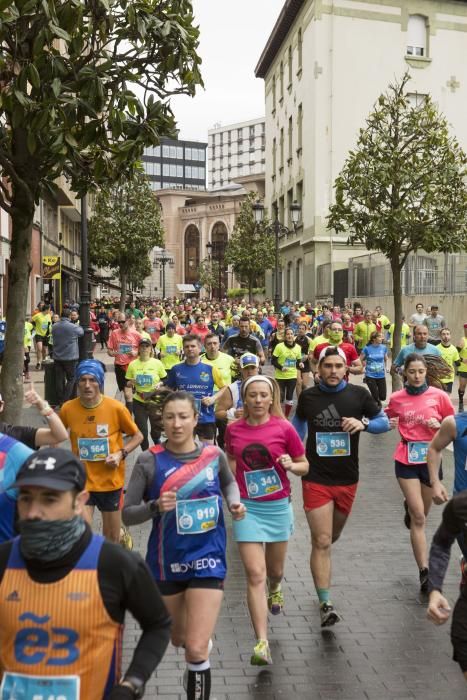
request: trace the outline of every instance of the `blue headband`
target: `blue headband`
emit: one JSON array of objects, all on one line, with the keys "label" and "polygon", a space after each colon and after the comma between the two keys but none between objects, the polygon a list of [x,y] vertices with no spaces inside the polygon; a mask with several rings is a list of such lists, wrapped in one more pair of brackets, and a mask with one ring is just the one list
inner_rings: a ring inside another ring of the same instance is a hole
[{"label": "blue headband", "polygon": [[105,372],[103,364],[99,361],[95,360],[84,360],[79,363],[75,371],[75,377],[77,381],[84,375],[90,375],[94,377],[97,381],[101,390],[103,389],[104,383],[104,372]]}]

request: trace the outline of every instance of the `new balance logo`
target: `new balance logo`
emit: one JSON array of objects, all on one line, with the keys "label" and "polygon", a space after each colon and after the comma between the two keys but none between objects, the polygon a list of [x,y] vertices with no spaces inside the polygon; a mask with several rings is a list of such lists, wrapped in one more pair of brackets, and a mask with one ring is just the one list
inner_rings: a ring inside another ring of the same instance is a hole
[{"label": "new balance logo", "polygon": [[13,590],[6,598],[6,601],[11,602],[20,602],[21,600],[20,596],[17,590]]},{"label": "new balance logo", "polygon": [[313,420],[313,425],[317,427],[330,428],[337,428],[341,426],[341,417],[333,403],[327,409],[325,409],[320,413],[315,416]]}]

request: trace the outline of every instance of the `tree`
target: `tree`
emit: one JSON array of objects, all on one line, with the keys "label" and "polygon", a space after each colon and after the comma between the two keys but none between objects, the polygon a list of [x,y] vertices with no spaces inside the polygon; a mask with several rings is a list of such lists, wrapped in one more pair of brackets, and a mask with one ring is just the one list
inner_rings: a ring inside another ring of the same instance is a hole
[{"label": "tree", "polygon": [[266,231],[269,224],[266,215],[260,225],[256,224],[252,205],[256,199],[256,193],[250,192],[242,204],[231,236],[226,247],[225,262],[231,265],[237,277],[246,282],[249,292],[249,301],[252,301],[253,287],[262,285],[264,278],[265,271],[273,268],[275,263],[275,251],[274,238]]},{"label": "tree", "polygon": [[212,291],[218,284],[221,273],[220,264],[219,262],[209,257],[206,257],[201,261],[199,269],[199,282],[208,292],[210,299],[212,296]]},{"label": "tree", "polygon": [[400,82],[390,85],[387,92],[380,96],[359,135],[357,147],[350,152],[342,170],[335,182],[335,204],[330,207],[328,227],[339,233],[347,232],[349,244],[362,243],[370,250],[383,252],[391,265],[395,314],[394,357],[399,352],[402,323],[402,297],[401,272],[409,254],[421,250],[432,252],[452,252],[464,250],[467,244],[467,193],[465,183],[467,172],[467,157],[454,137],[450,136],[446,120],[428,96],[418,107],[411,104],[406,88],[410,76],[406,73]]},{"label": "tree", "polygon": [[110,268],[120,280],[121,289],[120,310],[125,310],[128,282],[139,283],[151,272],[149,254],[155,246],[163,246],[163,235],[160,214],[160,206],[145,177],[141,174],[137,174],[132,179],[121,185],[116,185],[107,190],[101,189],[97,195],[95,213],[89,223],[89,254],[91,262],[96,265]]},{"label": "tree", "polygon": [[[176,126],[168,98],[177,93],[194,94],[197,84],[201,84],[197,49],[199,31],[193,25],[192,6],[190,0],[50,0],[3,0],[0,4],[0,177],[0,206],[10,214],[12,226],[11,259],[8,278],[7,329],[1,385],[6,407],[5,418],[11,422],[19,421],[22,402],[22,343],[30,268],[31,239],[35,205],[44,192],[56,191],[55,180],[63,174],[78,195],[132,173],[144,147],[158,144],[161,135],[172,135]],[[141,101],[133,91],[138,84],[145,91]]]}]

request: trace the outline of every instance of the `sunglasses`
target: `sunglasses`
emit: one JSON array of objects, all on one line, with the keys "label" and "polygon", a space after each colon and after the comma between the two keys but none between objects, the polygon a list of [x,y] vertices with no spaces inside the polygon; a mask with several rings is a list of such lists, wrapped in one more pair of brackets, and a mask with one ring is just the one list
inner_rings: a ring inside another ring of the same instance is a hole
[{"label": "sunglasses", "polygon": [[120,325],[123,325],[127,322],[125,321],[118,321],[119,326]]}]

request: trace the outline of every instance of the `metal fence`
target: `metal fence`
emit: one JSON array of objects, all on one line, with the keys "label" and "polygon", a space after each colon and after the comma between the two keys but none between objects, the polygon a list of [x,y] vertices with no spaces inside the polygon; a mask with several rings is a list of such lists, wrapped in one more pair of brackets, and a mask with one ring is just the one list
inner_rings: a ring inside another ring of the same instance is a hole
[{"label": "metal fence", "polygon": [[[431,254],[420,252],[409,256],[402,271],[402,294],[407,295],[440,294],[458,294],[467,292],[467,254],[445,254],[439,253]],[[353,298],[371,296],[384,296],[392,294],[392,275],[389,261],[380,253],[373,253],[360,256],[349,259],[349,274],[348,297]]]}]

